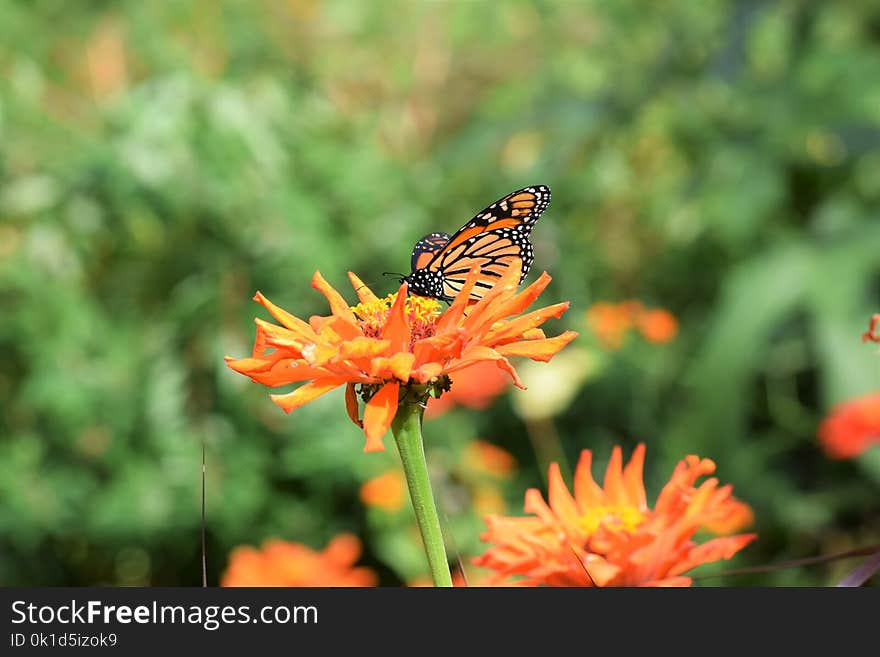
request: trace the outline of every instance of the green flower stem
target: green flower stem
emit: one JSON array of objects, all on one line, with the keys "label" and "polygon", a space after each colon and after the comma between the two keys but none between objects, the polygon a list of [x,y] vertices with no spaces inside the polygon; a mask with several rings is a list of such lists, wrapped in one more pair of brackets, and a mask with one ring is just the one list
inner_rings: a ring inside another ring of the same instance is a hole
[{"label": "green flower stem", "polygon": [[429,478],[423,445],[421,426],[423,408],[420,403],[403,398],[391,427],[398,447],[413,507],[423,542],[433,581],[435,586],[452,587],[452,581],[439,520]]}]

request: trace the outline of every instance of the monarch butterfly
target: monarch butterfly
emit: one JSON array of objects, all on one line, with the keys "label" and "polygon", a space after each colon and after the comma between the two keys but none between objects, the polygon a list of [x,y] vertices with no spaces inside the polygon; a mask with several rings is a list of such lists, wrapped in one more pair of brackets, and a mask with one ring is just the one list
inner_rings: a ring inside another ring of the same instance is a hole
[{"label": "monarch butterfly", "polygon": [[401,279],[408,283],[410,292],[417,295],[436,298],[448,302],[460,291],[472,267],[479,264],[480,274],[470,294],[471,299],[480,299],[494,284],[504,270],[518,260],[521,264],[521,283],[527,274],[533,261],[533,250],[529,237],[534,225],[550,202],[550,189],[542,184],[523,188],[506,195],[477,214],[453,235],[440,232],[430,233],[417,241],[411,256],[411,273]]}]

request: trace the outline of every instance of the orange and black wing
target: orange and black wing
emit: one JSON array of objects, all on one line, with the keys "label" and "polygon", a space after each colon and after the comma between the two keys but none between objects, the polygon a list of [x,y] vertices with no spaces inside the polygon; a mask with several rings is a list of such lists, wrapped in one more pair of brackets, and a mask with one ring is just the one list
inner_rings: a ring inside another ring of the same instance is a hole
[{"label": "orange and black wing", "polygon": [[439,232],[435,232],[424,236],[415,244],[411,257],[411,267],[412,271],[423,268],[431,261],[436,253],[447,243],[451,236],[447,233]]},{"label": "orange and black wing", "polygon": [[493,286],[502,273],[516,261],[521,263],[521,281],[525,278],[533,261],[533,250],[529,238],[533,226],[550,202],[550,191],[548,187],[541,185],[524,188],[511,193],[486,208],[475,216],[450,238],[425,266],[426,271],[438,275],[443,298],[452,298],[460,291],[471,268],[479,264],[480,274],[470,297],[477,299]]},{"label": "orange and black wing", "polygon": [[[472,238],[490,230],[501,230],[505,228],[519,231],[528,236],[537,220],[550,203],[550,188],[541,184],[524,188],[511,193],[495,202],[478,213],[451,237],[445,245],[446,249],[453,249]],[[438,253],[434,258],[438,258],[442,255]]]}]

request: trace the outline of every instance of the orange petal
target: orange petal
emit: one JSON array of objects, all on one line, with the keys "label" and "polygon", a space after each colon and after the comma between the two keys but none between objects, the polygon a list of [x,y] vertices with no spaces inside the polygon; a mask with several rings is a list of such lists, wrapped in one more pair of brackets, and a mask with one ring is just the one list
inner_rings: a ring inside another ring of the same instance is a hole
[{"label": "orange petal", "polygon": [[565,524],[571,527],[578,527],[582,514],[570,493],[562,477],[558,463],[554,462],[550,464],[548,475],[548,497],[550,506],[563,522]]},{"label": "orange petal", "polygon": [[560,318],[570,306],[569,302],[563,302],[533,311],[515,319],[505,322],[487,333],[484,340],[488,343],[493,343],[518,338],[525,331],[538,327],[550,318]]},{"label": "orange petal", "polygon": [[471,366],[482,361],[494,361],[498,367],[507,372],[511,377],[515,385],[521,389],[525,388],[516,371],[510,363],[505,357],[489,347],[479,346],[473,346],[467,348],[462,354],[461,358],[455,360],[444,369],[448,374]]},{"label": "orange petal", "polygon": [[228,367],[244,375],[249,376],[254,373],[261,373],[270,370],[273,365],[278,362],[266,359],[258,358],[243,358],[237,359],[230,356],[225,356],[224,359]]},{"label": "orange petal", "polygon": [[751,542],[756,538],[757,534],[745,534],[735,536],[715,538],[693,548],[685,559],[675,564],[669,571],[669,575],[679,575],[699,565],[723,559],[729,559]]},{"label": "orange petal", "polygon": [[363,423],[366,439],[365,452],[384,451],[382,440],[396,414],[398,403],[399,382],[394,381],[385,384],[368,402],[364,411]]},{"label": "orange petal", "polygon": [[609,504],[618,505],[623,505],[628,502],[623,482],[622,469],[622,451],[620,446],[615,446],[612,451],[611,457],[606,468],[605,478],[603,482],[603,488]]},{"label": "orange petal", "polygon": [[254,321],[257,327],[257,333],[252,356],[257,357],[262,357],[266,356],[265,352],[267,347],[276,348],[283,348],[293,352],[299,353],[303,345],[313,343],[325,344],[323,340],[319,338],[317,334],[309,328],[306,334],[277,325],[255,317]]},{"label": "orange petal", "polygon": [[562,334],[553,338],[548,338],[541,340],[520,341],[497,346],[495,351],[504,356],[524,356],[536,361],[547,362],[579,334],[574,331],[567,331]]},{"label": "orange petal", "polygon": [[647,507],[646,495],[643,478],[643,471],[645,451],[645,443],[639,443],[636,447],[629,461],[623,471],[623,481],[628,499],[628,503],[641,510],[646,509]]},{"label": "orange petal", "polygon": [[[285,358],[302,359],[302,349],[314,343],[308,342],[302,342],[298,340],[290,340],[276,337],[272,337],[267,333],[261,331],[258,327],[257,334],[258,337],[257,342],[261,343],[260,349],[256,350],[256,343],[254,352],[252,358],[273,362]],[[281,330],[287,330],[280,327],[275,327]]]},{"label": "orange petal", "polygon": [[585,448],[581,453],[575,472],[574,485],[575,498],[580,508],[585,511],[593,507],[603,505],[605,500],[605,495],[600,486],[595,481],[591,473],[592,457],[592,452]]},{"label": "orange petal", "polygon": [[444,369],[440,363],[435,362],[431,362],[423,365],[412,371],[410,375],[413,379],[421,383],[426,383],[434,379],[442,374]]},{"label": "orange petal", "polygon": [[707,530],[717,534],[732,534],[754,523],[754,513],[749,505],[731,496],[728,500],[718,506],[717,514],[704,525]]},{"label": "orange petal", "polygon": [[479,345],[473,345],[465,349],[462,353],[461,358],[453,360],[446,368],[446,372],[451,372],[461,370],[483,361],[496,361],[501,357],[499,353],[490,347]]},{"label": "orange petal", "polygon": [[552,527],[556,526],[558,522],[552,511],[543,498],[539,490],[534,488],[529,488],[526,492],[525,498],[524,511],[535,515]]},{"label": "orange petal", "polygon": [[314,339],[314,333],[309,325],[305,322],[270,302],[261,292],[257,291],[253,298],[267,309],[274,318],[287,328],[299,335],[305,337],[311,336]]},{"label": "orange petal", "polygon": [[379,298],[375,295],[371,290],[357,275],[349,271],[348,274],[349,279],[361,303],[367,303],[375,301]]},{"label": "orange petal", "polygon": [[409,381],[413,365],[415,361],[415,357],[412,353],[406,352],[399,352],[389,359],[389,367],[392,373],[396,378],[405,383]]},{"label": "orange petal", "polygon": [[257,359],[244,358],[246,359],[227,359],[227,365],[232,369],[251,378],[255,382],[271,387],[276,387],[302,381],[324,377],[328,374],[322,369],[310,368],[304,361],[291,359],[283,359],[274,363]]},{"label": "orange petal", "polygon": [[405,304],[407,296],[407,284],[403,283],[391,308],[382,333],[382,338],[390,341],[390,350],[393,352],[409,351],[410,346],[411,332],[406,316]]},{"label": "orange petal", "polygon": [[287,413],[346,383],[346,379],[341,377],[324,377],[313,381],[302,386],[290,393],[282,395],[270,395],[270,398]]},{"label": "orange petal", "polygon": [[440,317],[436,325],[436,332],[440,334],[445,332],[459,323],[469,305],[469,298],[478,277],[480,269],[478,265],[474,265],[469,272],[461,289],[446,312]]},{"label": "orange petal", "polygon": [[542,272],[538,279],[507,302],[503,306],[502,316],[512,316],[521,313],[535,301],[551,282],[552,278],[548,273]]},{"label": "orange petal", "polygon": [[590,579],[599,587],[607,586],[622,570],[620,566],[610,563],[598,555],[590,554],[588,559],[583,565]]},{"label": "orange petal", "polygon": [[640,586],[647,587],[690,587],[692,584],[692,579],[689,577],[678,576],[655,580],[640,584]]},{"label": "orange petal", "polygon": [[498,310],[515,291],[519,284],[521,266],[516,261],[515,264],[504,271],[499,279],[469,311],[468,315],[462,326],[474,335],[481,335],[491,327],[500,316]]},{"label": "orange petal", "polygon": [[307,344],[302,349],[302,357],[311,367],[320,367],[326,364],[338,356],[338,350],[336,347],[327,345],[323,343]]},{"label": "orange petal", "polygon": [[368,372],[371,377],[383,380],[390,378],[390,358],[381,356],[379,357],[375,357],[370,360]]},{"label": "orange petal", "polygon": [[331,561],[341,566],[352,566],[357,560],[361,553],[361,544],[359,539],[355,535],[348,533],[344,533],[336,536],[328,543],[323,552],[324,556]]},{"label": "orange petal", "polygon": [[363,423],[359,418],[359,406],[354,383],[349,382],[346,387],[345,396],[345,402],[346,410],[353,423],[362,428],[363,428]]},{"label": "orange petal", "polygon": [[869,328],[861,337],[862,342],[866,342],[871,341],[880,343],[880,312],[872,316],[869,321]]},{"label": "orange petal", "polygon": [[526,387],[521,380],[517,372],[513,366],[506,358],[503,357],[495,361],[497,367],[498,367],[507,373],[511,378],[514,385],[519,388],[525,390]]},{"label": "orange petal", "polygon": [[324,294],[328,301],[333,314],[352,324],[357,325],[356,319],[348,304],[345,300],[322,276],[319,271],[316,271],[312,280],[312,287]]},{"label": "orange petal", "polygon": [[694,455],[689,455],[677,464],[670,479],[661,490],[654,505],[654,512],[659,515],[665,514],[670,508],[674,508],[684,492],[689,491],[698,477],[715,472],[715,463],[709,459],[701,459]]},{"label": "orange petal", "polygon": [[444,361],[451,358],[458,358],[461,354],[462,344],[464,337],[457,331],[418,340],[413,346],[413,352],[418,363],[425,363],[435,361]]},{"label": "orange petal", "polygon": [[308,322],[313,331],[316,333],[320,332],[324,325],[328,323],[335,315],[325,316],[317,315],[313,315],[309,317]]},{"label": "orange petal", "polygon": [[388,353],[391,341],[365,337],[358,337],[343,343],[339,351],[339,359],[358,359],[363,358],[370,359]]},{"label": "orange petal", "polygon": [[[330,316],[322,325],[317,334],[327,340],[333,342],[356,339],[364,336],[363,332],[359,325],[354,325],[342,318],[335,316]],[[333,336],[332,341],[329,336]]]}]

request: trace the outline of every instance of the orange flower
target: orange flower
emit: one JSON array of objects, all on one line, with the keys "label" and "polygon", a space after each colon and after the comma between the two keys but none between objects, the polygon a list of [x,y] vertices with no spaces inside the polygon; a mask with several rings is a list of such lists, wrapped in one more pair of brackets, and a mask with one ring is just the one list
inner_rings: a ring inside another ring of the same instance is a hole
[{"label": "orange flower", "polygon": [[873,444],[880,442],[880,392],[874,392],[834,406],[819,427],[818,436],[827,454],[832,458],[839,459],[852,458],[861,454]]},{"label": "orange flower", "polygon": [[439,398],[429,397],[425,414],[426,418],[431,419],[439,417],[456,405],[460,405],[475,409],[486,409],[496,397],[506,390],[510,382],[510,378],[492,362],[488,361],[479,363],[450,376],[451,388]]},{"label": "orange flower", "polygon": [[274,539],[264,541],[262,550],[247,546],[236,547],[231,553],[228,566],[221,579],[221,586],[228,587],[363,587],[376,586],[378,578],[370,568],[353,566],[361,554],[361,543],[355,535],[341,534],[332,539],[323,551],[316,551],[302,544]]},{"label": "orange flower", "polygon": [[389,513],[393,513],[399,510],[404,506],[406,499],[406,482],[402,471],[398,469],[391,469],[378,476],[367,481],[360,487],[360,499],[368,506],[379,508]]},{"label": "orange flower", "polygon": [[666,343],[674,338],[678,330],[678,323],[673,314],[662,308],[646,309],[639,300],[628,300],[618,303],[598,302],[589,308],[586,315],[587,323],[605,348],[615,350],[620,348],[627,333],[636,327],[648,341],[655,343]]},{"label": "orange flower", "polygon": [[675,317],[669,311],[659,308],[657,309],[646,310],[638,316],[637,321],[639,329],[644,337],[650,342],[655,343],[665,343],[670,341],[676,336],[678,329],[678,323]]},{"label": "orange flower", "polygon": [[[316,272],[311,285],[327,297],[332,315],[311,317],[308,324],[275,305],[258,292],[255,297],[283,326],[256,319],[257,331],[252,356],[240,359],[226,358],[229,367],[259,383],[273,387],[308,381],[290,393],[270,396],[287,413],[338,387],[346,385],[345,406],[352,420],[364,429],[366,440],[365,451],[383,451],[382,439],[395,416],[399,398],[412,392],[423,399],[431,387],[438,393],[449,384],[445,377],[484,362],[491,362],[510,376],[516,386],[524,387],[507,357],[519,355],[546,362],[577,335],[573,330],[548,339],[539,327],[546,319],[560,317],[570,305],[566,301],[510,318],[524,312],[549,284],[551,277],[544,272],[531,286],[518,293],[519,267],[510,267],[476,304],[468,301],[479,271],[476,267],[449,308],[441,314],[437,300],[407,295],[407,286],[403,283],[397,293],[380,299],[352,273],[348,274],[361,302],[353,308]],[[366,403],[362,420],[358,419],[358,391]]]},{"label": "orange flower", "polygon": [[500,478],[507,478],[516,468],[516,460],[509,452],[498,446],[482,440],[474,440],[466,446],[464,454],[464,463],[473,470]]},{"label": "orange flower", "polygon": [[862,341],[864,342],[871,341],[880,343],[880,318],[880,312],[872,316],[869,322],[869,328],[862,336]]},{"label": "orange flower", "polygon": [[472,506],[475,513],[480,516],[503,513],[507,511],[507,505],[501,490],[496,484],[484,483],[475,484],[471,493],[472,497]]},{"label": "orange flower", "polygon": [[621,346],[626,333],[632,328],[635,314],[641,310],[641,304],[635,301],[621,303],[597,302],[588,309],[586,315],[587,323],[594,332],[603,346],[610,349],[617,349]]},{"label": "orange flower", "polygon": [[594,481],[591,474],[592,452],[583,450],[575,475],[573,496],[565,486],[557,463],[551,464],[549,471],[549,506],[536,488],[526,492],[525,511],[534,515],[526,517],[487,516],[488,531],[480,538],[495,544],[473,562],[495,571],[494,581],[501,584],[511,575],[525,576],[524,580],[509,583],[523,585],[578,586],[689,586],[692,580],[683,574],[699,565],[732,556],[755,538],[754,534],[718,537],[697,545],[692,536],[703,526],[736,511],[739,504],[731,495],[731,486],[719,486],[716,478],[710,478],[696,486],[697,478],[715,471],[715,463],[692,455],[679,463],[652,509],[648,507],[642,477],[645,447],[640,443],[627,466],[622,466],[622,450],[615,446],[607,468],[603,488]]}]

